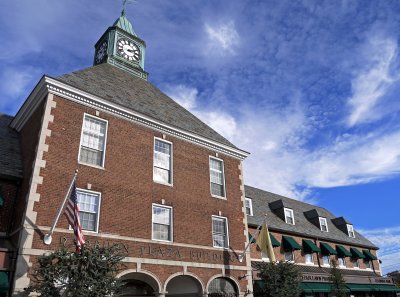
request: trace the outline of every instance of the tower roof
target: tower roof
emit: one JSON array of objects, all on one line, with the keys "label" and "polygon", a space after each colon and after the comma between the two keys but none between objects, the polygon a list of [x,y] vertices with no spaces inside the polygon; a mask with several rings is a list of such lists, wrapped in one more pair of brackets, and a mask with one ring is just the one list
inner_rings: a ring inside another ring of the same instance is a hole
[{"label": "tower roof", "polygon": [[123,9],[120,17],[114,22],[113,26],[119,27],[121,29],[132,35],[137,36],[133,29],[133,27],[129,20],[126,18],[126,14],[125,9]]}]

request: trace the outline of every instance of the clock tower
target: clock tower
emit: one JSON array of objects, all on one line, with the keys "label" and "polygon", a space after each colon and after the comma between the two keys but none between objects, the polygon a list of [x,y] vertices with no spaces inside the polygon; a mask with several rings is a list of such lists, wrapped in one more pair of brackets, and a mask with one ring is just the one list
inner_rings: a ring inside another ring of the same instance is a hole
[{"label": "clock tower", "polygon": [[126,17],[125,9],[123,9],[120,17],[116,20],[112,26],[108,28],[95,45],[94,65],[105,63],[107,63],[122,69],[132,74],[145,80],[148,78],[148,73],[144,71],[145,50],[146,46],[145,42],[137,36],[133,29],[132,25]]}]

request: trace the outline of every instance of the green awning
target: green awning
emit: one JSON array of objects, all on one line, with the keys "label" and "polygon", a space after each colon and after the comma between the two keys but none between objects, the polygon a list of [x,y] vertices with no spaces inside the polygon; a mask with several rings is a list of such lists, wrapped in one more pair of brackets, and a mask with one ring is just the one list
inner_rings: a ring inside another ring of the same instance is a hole
[{"label": "green awning", "polygon": [[[279,247],[280,245],[279,241],[270,233],[269,232],[271,241],[273,247]],[[256,239],[249,233],[248,234],[250,243],[252,244],[256,243]]]},{"label": "green awning", "polygon": [[8,276],[7,272],[0,272],[0,293],[7,293],[9,288],[9,283]]},{"label": "green awning", "polygon": [[305,293],[330,293],[332,290],[332,284],[328,283],[323,283],[303,282],[301,283],[300,284],[300,289]]},{"label": "green awning", "polygon": [[321,249],[321,253],[325,255],[336,255],[337,253],[329,244],[322,242],[320,244]]},{"label": "green awning", "polygon": [[352,257],[354,258],[363,259],[365,258],[364,254],[359,251],[358,249],[354,248],[350,248],[350,252],[352,253]]},{"label": "green awning", "polygon": [[367,284],[346,284],[346,285],[350,290],[352,292],[369,292],[373,290],[373,285]]},{"label": "green awning", "polygon": [[374,289],[374,291],[387,292],[400,292],[400,288],[399,288],[394,285],[373,285]]},{"label": "green awning", "polygon": [[363,250],[363,254],[364,254],[367,260],[377,260],[377,257],[372,254],[369,250]]},{"label": "green awning", "polygon": [[288,236],[283,236],[282,239],[282,244],[285,251],[301,250],[301,247],[292,237]]},{"label": "green awning", "polygon": [[273,247],[280,247],[281,244],[280,243],[274,236],[270,233],[271,242]]},{"label": "green awning", "polygon": [[339,257],[351,257],[352,255],[350,251],[349,251],[341,245],[336,245],[336,250],[338,254]]},{"label": "green awning", "polygon": [[249,233],[251,232],[248,233],[249,241],[252,245],[253,244],[256,243],[256,239]]},{"label": "green awning", "polygon": [[320,248],[318,248],[312,240],[303,239],[302,243],[304,251],[310,253],[317,253],[321,252]]},{"label": "green awning", "polygon": [[0,194],[0,206],[3,206],[4,204],[4,200],[2,196]]},{"label": "green awning", "polygon": [[253,284],[253,288],[254,290],[259,289],[265,289],[266,284],[265,280],[255,280]]}]

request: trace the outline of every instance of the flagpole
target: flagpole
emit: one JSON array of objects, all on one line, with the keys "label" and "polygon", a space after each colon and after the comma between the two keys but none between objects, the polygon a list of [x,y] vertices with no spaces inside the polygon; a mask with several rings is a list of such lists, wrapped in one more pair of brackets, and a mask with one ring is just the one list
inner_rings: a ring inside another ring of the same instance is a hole
[{"label": "flagpole", "polygon": [[[241,261],[242,263],[245,254],[250,245],[252,240],[246,245],[245,249],[241,255],[240,254],[238,258],[240,263]],[[258,235],[261,227],[265,224],[266,220],[266,214],[265,217],[262,223],[258,226],[256,230],[256,234]],[[253,239],[258,239],[254,237],[253,237]]]},{"label": "flagpole", "polygon": [[76,168],[74,175],[64,199],[58,211],[57,215],[51,228],[48,234],[45,235],[43,241],[46,245],[50,245],[52,241],[52,235],[54,231],[56,225],[58,221],[67,200],[71,192],[71,190],[76,179],[78,172],[78,171]]}]

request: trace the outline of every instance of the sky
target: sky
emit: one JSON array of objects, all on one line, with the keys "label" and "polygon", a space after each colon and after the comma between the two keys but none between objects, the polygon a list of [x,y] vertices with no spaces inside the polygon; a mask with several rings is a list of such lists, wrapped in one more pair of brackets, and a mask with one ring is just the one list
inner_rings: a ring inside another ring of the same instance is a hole
[{"label": "sky", "polygon": [[[399,53],[400,1],[330,0],[273,0],[139,0],[127,6],[127,14],[136,32],[147,44],[145,67],[151,82],[239,147],[251,153],[244,163],[244,174],[246,184],[325,207],[338,216],[343,216],[380,248],[380,256],[384,273],[400,269],[400,101],[398,97],[400,89],[400,58]],[[94,44],[120,14],[122,5],[119,0],[58,0],[0,0],[0,28],[2,36],[2,49],[0,53],[0,112],[14,115],[43,74],[55,76],[92,66],[94,51]]]}]

